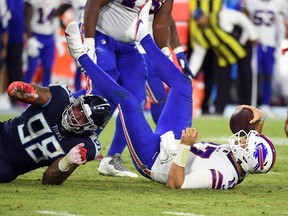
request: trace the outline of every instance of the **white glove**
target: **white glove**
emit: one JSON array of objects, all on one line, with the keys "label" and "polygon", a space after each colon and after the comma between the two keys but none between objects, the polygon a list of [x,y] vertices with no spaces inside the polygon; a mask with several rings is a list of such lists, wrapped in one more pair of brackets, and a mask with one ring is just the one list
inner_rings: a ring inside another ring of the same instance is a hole
[{"label": "white glove", "polygon": [[168,47],[164,47],[160,50],[173,62],[173,58],[169,48]]},{"label": "white glove", "polygon": [[43,44],[38,41],[35,37],[32,37],[28,39],[27,46],[27,50],[28,56],[35,57],[39,56],[39,49],[43,48],[44,46]]},{"label": "white glove", "polygon": [[72,148],[65,157],[60,160],[58,164],[59,169],[63,172],[67,172],[72,164],[82,165],[83,164],[87,162],[86,157],[87,149],[84,148],[84,143],[80,143]]},{"label": "white glove", "polygon": [[84,48],[89,57],[93,60],[94,63],[97,63],[97,59],[95,47],[95,42],[94,38],[84,38]]}]

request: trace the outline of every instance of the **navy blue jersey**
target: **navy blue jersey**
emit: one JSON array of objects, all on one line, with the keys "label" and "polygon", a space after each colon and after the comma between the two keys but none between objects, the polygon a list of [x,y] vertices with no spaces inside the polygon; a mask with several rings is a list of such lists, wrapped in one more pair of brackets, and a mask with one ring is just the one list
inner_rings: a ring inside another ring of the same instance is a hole
[{"label": "navy blue jersey", "polygon": [[[65,107],[69,105],[71,96],[69,89],[65,86],[56,85],[49,87],[52,95],[51,100],[46,105],[41,107],[33,105],[29,106],[20,116],[0,124],[0,169],[8,164],[9,168],[11,169],[19,175],[43,166],[49,166],[54,160],[67,154],[71,148],[82,142],[84,143],[87,150],[87,161],[95,159],[99,153],[101,148],[98,140],[96,134],[91,135],[78,135],[70,132],[64,131],[61,124],[62,116]],[[1,171],[0,174],[4,175],[6,174]]]}]

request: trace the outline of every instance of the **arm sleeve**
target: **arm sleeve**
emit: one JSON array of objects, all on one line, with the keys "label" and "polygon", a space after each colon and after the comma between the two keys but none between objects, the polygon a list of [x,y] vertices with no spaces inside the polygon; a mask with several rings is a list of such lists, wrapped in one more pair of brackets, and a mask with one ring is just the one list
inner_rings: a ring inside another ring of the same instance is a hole
[{"label": "arm sleeve", "polygon": [[181,189],[211,189],[212,187],[212,175],[210,170],[206,170],[204,171],[200,171],[191,173],[185,176],[184,182],[181,187]]},{"label": "arm sleeve", "polygon": [[198,75],[197,74],[200,70],[202,66],[205,56],[207,52],[208,51],[197,43],[195,43],[194,48],[189,60],[189,66],[194,76]]}]

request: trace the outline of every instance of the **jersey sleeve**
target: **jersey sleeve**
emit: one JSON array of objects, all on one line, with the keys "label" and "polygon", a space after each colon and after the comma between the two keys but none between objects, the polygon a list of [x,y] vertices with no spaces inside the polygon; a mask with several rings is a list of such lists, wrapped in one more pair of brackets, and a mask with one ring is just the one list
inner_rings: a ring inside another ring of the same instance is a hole
[{"label": "jersey sleeve", "polygon": [[207,170],[194,172],[189,174],[185,176],[184,182],[181,187],[181,189],[220,189],[222,188],[223,180],[223,176],[219,171],[212,169],[214,170]]}]

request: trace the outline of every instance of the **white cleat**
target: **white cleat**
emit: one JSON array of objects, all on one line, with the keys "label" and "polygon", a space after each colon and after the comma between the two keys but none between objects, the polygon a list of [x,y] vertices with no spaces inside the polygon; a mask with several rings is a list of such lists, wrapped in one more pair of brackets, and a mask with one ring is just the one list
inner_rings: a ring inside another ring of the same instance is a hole
[{"label": "white cleat", "polygon": [[111,176],[126,177],[130,177],[135,178],[139,176],[137,174],[130,171],[122,165],[123,162],[120,154],[115,154],[113,157],[109,156],[103,158],[99,164],[98,168],[98,172],[103,175]]},{"label": "white cleat", "polygon": [[77,60],[81,55],[85,54],[84,48],[83,46],[79,28],[77,23],[75,21],[71,21],[67,26],[65,30],[65,36],[68,46],[68,48],[70,56]]},{"label": "white cleat", "polygon": [[140,10],[138,13],[137,19],[136,19],[126,32],[126,35],[129,39],[139,41],[139,42],[148,34],[149,34],[148,28],[149,24],[149,12],[151,8],[152,2],[152,0],[148,0],[145,4],[141,6]]}]

